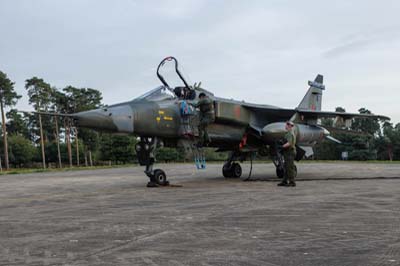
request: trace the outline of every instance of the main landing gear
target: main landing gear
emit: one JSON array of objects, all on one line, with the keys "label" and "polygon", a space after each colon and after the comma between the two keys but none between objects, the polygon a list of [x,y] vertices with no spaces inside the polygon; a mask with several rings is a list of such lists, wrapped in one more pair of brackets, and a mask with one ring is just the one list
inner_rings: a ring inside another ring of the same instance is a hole
[{"label": "main landing gear", "polygon": [[[276,173],[277,177],[281,179],[283,178],[285,174],[284,161],[284,157],[281,151],[277,151],[275,155],[273,157],[272,161],[274,164],[276,168]],[[295,178],[297,175],[297,167],[296,165],[294,166],[295,172]]]},{"label": "main landing gear", "polygon": [[240,178],[242,174],[242,168],[240,164],[236,162],[235,161],[242,158],[241,154],[236,152],[232,152],[229,157],[227,161],[223,166],[222,171],[224,177],[227,178]]},{"label": "main landing gear", "polygon": [[157,148],[160,144],[156,137],[150,138],[144,138],[142,137],[140,141],[136,144],[135,148],[139,164],[146,167],[144,172],[148,176],[150,180],[147,185],[147,187],[152,187],[165,186],[170,185],[166,175],[164,171],[160,169],[153,169],[154,164],[155,160],[155,153]]}]

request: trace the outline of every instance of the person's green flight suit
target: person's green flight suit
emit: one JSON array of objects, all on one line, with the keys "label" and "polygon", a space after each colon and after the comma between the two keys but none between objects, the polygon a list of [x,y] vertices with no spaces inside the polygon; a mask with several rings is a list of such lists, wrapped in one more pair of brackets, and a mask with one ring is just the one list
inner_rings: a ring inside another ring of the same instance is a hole
[{"label": "person's green flight suit", "polygon": [[285,171],[283,182],[285,182],[289,181],[289,184],[296,184],[294,183],[295,173],[295,166],[294,161],[296,154],[296,146],[295,148],[296,142],[296,136],[292,129],[286,132],[285,137],[285,138],[288,144],[289,142],[289,147],[288,147],[283,150]]},{"label": "person's green flight suit", "polygon": [[199,134],[199,146],[202,146],[210,142],[210,138],[209,137],[207,128],[209,124],[213,123],[215,120],[215,115],[213,101],[207,96],[203,93],[200,93],[199,97],[200,99],[197,104],[194,104],[193,106],[200,109],[199,122],[198,128]]}]

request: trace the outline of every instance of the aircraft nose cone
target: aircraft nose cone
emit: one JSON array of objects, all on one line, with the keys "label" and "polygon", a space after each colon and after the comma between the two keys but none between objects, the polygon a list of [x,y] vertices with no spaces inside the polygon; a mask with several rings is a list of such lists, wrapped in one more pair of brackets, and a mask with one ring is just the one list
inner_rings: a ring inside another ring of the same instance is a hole
[{"label": "aircraft nose cone", "polygon": [[83,127],[103,130],[116,131],[117,127],[114,124],[110,116],[100,109],[81,112],[80,112],[74,115],[76,125],[80,127]]},{"label": "aircraft nose cone", "polygon": [[109,107],[93,110],[78,113],[74,115],[77,126],[91,128],[99,130],[116,132],[121,133],[133,133],[134,129],[133,117],[133,110],[130,106],[126,105],[121,105],[119,106]]}]

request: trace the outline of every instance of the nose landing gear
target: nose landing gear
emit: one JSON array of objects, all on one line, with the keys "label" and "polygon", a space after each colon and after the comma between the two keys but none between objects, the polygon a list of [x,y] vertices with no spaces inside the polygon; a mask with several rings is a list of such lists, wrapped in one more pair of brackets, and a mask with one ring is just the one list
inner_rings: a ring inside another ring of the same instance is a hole
[{"label": "nose landing gear", "polygon": [[157,138],[155,137],[153,138],[141,138],[141,141],[136,144],[135,148],[139,164],[146,167],[144,172],[148,176],[150,180],[147,185],[147,187],[151,187],[166,186],[170,184],[164,171],[160,169],[153,170],[155,159],[155,153],[157,148],[160,144]]},{"label": "nose landing gear", "polygon": [[168,182],[167,177],[164,171],[160,169],[156,169],[155,171],[154,169],[154,177],[156,184],[163,186],[169,185],[169,180]]}]

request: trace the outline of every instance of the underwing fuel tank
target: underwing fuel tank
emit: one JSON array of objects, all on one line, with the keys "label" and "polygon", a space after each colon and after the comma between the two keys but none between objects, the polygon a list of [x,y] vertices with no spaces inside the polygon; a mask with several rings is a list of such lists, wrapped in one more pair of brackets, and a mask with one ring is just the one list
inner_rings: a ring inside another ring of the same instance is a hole
[{"label": "underwing fuel tank", "polygon": [[[329,131],[321,127],[312,125],[295,124],[294,131],[296,135],[296,140],[298,145],[312,145],[322,140],[330,134]],[[269,124],[262,129],[262,137],[265,142],[270,143],[280,140],[283,138],[286,132],[285,126],[286,122],[278,122]]]}]

